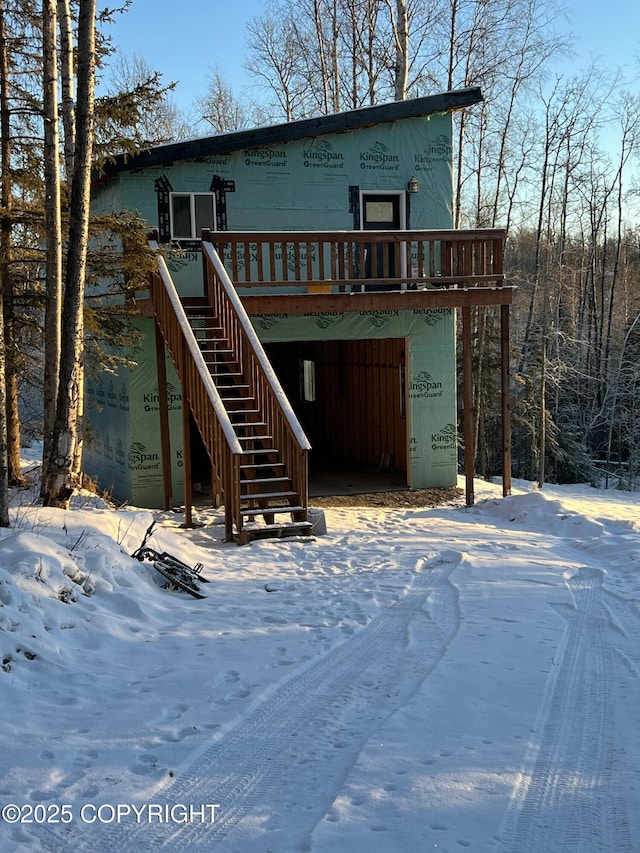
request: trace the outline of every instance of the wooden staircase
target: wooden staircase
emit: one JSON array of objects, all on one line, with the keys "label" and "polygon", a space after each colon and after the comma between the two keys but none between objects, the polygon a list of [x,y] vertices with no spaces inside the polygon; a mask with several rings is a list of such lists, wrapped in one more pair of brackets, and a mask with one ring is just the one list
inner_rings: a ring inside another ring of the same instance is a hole
[{"label": "wooden staircase", "polygon": [[[261,536],[279,536],[310,532],[311,525],[307,518],[307,501],[296,488],[276,445],[264,412],[243,371],[237,355],[217,317],[206,299],[182,299],[185,312],[197,342],[242,449],[242,461],[240,465],[240,514],[243,520],[243,528],[249,539]],[[261,516],[264,522],[261,527],[256,523]],[[281,516],[290,516],[289,520],[283,521]]]},{"label": "wooden staircase", "polygon": [[[255,538],[310,534],[312,524],[308,519],[308,452],[310,446],[287,400],[230,280],[211,244],[203,244],[205,291],[204,297],[179,298],[163,259],[159,256],[159,273],[151,276],[151,294],[158,326],[176,367],[183,389],[183,406],[187,405],[199,431],[211,462],[213,500],[224,504],[226,538],[243,544]],[[185,504],[191,499],[185,486]]]}]

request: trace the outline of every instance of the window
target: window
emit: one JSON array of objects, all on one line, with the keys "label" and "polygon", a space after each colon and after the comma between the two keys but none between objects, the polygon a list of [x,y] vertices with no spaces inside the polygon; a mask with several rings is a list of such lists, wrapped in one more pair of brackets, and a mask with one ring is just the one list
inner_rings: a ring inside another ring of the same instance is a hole
[{"label": "window", "polygon": [[171,238],[179,240],[199,239],[203,228],[215,230],[215,212],[214,195],[210,193],[171,193]]},{"label": "window", "polygon": [[367,223],[393,223],[395,220],[395,215],[394,200],[382,200],[373,201],[365,200],[365,218]]},{"label": "window", "polygon": [[315,362],[307,359],[300,360],[300,395],[302,400],[306,402],[315,402],[316,398],[315,379]]}]

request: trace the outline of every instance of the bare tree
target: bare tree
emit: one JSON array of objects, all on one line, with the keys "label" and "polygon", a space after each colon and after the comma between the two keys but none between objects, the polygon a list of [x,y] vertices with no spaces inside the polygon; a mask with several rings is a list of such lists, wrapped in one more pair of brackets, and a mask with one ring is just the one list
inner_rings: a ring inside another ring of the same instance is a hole
[{"label": "bare tree", "polygon": [[219,133],[244,129],[257,126],[263,123],[264,118],[259,109],[236,97],[231,86],[224,78],[220,68],[216,67],[211,73],[207,83],[207,90],[205,95],[198,99],[197,106],[200,119],[206,123],[214,132]]},{"label": "bare tree", "polygon": [[182,139],[188,136],[191,130],[188,122],[171,98],[176,83],[162,84],[162,74],[153,70],[145,58],[137,54],[130,56],[120,54],[109,64],[106,94],[96,101],[96,154],[102,155],[119,150],[136,150],[156,144]]},{"label": "bare tree", "polygon": [[620,97],[617,110],[620,128],[620,144],[617,167],[612,181],[615,187],[617,215],[615,252],[609,292],[609,298],[602,364],[605,378],[609,371],[610,352],[611,348],[616,293],[618,282],[621,252],[624,235],[624,195],[623,190],[625,171],[630,159],[640,148],[640,97],[624,93]]},{"label": "bare tree", "polygon": [[270,95],[269,106],[274,116],[281,116],[287,120],[355,108],[393,98],[397,90],[404,97],[408,95],[410,19],[405,0],[386,1],[374,0],[284,0],[269,6],[266,12],[249,23],[247,70],[258,80],[267,85]]},{"label": "bare tree", "polygon": [[269,10],[248,23],[248,34],[249,56],[246,67],[259,83],[265,86],[270,96],[265,108],[273,114],[281,114],[287,122],[307,115],[304,105],[308,94],[299,70],[304,64],[304,54],[293,22],[284,9],[282,13]]},{"label": "bare tree", "polygon": [[[614,430],[616,419],[619,415],[618,406],[618,397],[620,393],[624,368],[628,357],[627,348],[636,326],[640,320],[640,313],[638,313],[629,325],[620,348],[619,360],[616,371],[611,384],[611,395],[605,456],[606,468],[606,485],[608,486],[609,471],[611,461]],[[640,377],[638,373],[638,367],[637,362],[631,365],[631,371],[633,386],[635,392],[640,382]],[[640,400],[635,400],[636,409]],[[638,462],[634,467],[637,471]],[[640,448],[633,448],[638,452]],[[636,398],[636,393],[631,396]]]}]

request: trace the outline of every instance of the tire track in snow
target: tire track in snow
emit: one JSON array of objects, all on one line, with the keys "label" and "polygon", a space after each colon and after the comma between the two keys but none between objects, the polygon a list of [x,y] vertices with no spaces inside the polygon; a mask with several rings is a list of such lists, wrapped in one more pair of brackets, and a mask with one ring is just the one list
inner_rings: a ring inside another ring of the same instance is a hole
[{"label": "tire track in snow", "polygon": [[537,738],[533,743],[507,818],[500,848],[503,853],[526,849],[529,853],[633,853],[624,798],[616,796],[611,786],[611,771],[614,754],[614,702],[610,687],[612,650],[610,644],[610,617],[602,601],[604,570],[585,568],[564,576],[575,602],[545,694]]},{"label": "tire track in snow", "polygon": [[[278,850],[278,831],[286,847],[297,837],[303,851],[317,821],[322,818],[362,747],[376,729],[416,691],[439,662],[459,626],[457,591],[448,578],[462,558],[458,552],[448,552],[418,560],[408,591],[352,637],[295,675],[241,718],[237,724],[196,754],[170,785],[153,795],[153,803],[220,803],[214,824],[196,823],[186,826],[106,825],[75,833],[65,841],[65,849],[109,853],[154,850],[165,847],[175,852],[210,848],[213,842],[217,851],[226,849],[225,839],[246,816],[263,815],[267,821],[274,805],[273,790],[300,762],[317,762],[318,790],[299,792],[306,800],[291,816],[291,825],[278,827],[269,837],[269,846]],[[410,642],[409,625],[429,599],[429,609],[422,611],[419,648]],[[314,755],[302,756],[299,747],[313,741]],[[264,850],[265,837],[254,839],[256,850]],[[251,835],[242,846],[243,851],[251,849]],[[332,778],[331,789],[322,790],[321,781],[325,785]]]}]

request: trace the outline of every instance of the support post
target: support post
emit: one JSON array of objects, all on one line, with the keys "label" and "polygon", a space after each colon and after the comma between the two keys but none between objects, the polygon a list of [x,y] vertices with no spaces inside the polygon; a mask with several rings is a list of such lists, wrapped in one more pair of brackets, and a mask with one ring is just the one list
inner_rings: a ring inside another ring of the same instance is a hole
[{"label": "support post", "polygon": [[511,496],[511,408],[510,385],[510,320],[509,305],[501,305],[501,379],[502,411],[502,457],[503,479],[503,496]]},{"label": "support post", "polygon": [[171,507],[173,496],[171,454],[168,406],[167,379],[164,343],[157,320],[155,324],[155,336],[156,364],[158,384],[160,430],[163,498],[164,509],[168,511]]},{"label": "support post", "polygon": [[467,506],[472,506],[474,502],[474,442],[473,409],[472,353],[471,340],[471,309],[467,307],[462,307],[463,377],[463,408],[464,430],[464,462],[466,486],[465,495]]},{"label": "support post", "polygon": [[182,416],[183,438],[184,466],[184,496],[185,518],[184,526],[188,528],[193,527],[192,512],[192,502],[193,498],[192,481],[191,436],[191,423],[189,402],[186,396],[184,387],[183,385],[182,398]]}]

